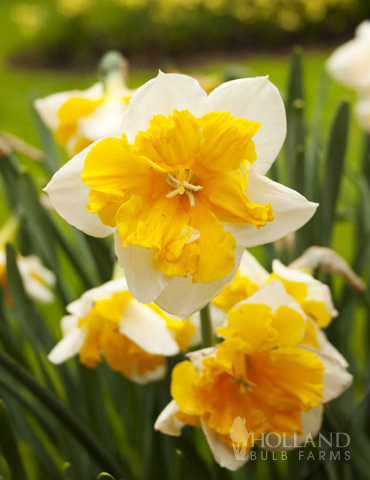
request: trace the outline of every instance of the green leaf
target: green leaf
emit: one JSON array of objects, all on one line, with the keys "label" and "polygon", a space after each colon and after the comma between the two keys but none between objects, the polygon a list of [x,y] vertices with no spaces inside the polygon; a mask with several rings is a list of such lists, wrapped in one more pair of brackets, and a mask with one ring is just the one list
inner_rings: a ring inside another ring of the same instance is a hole
[{"label": "green leaf", "polygon": [[46,327],[45,329],[43,317],[37,312],[26,292],[17,265],[17,256],[13,247],[7,244],[6,251],[7,279],[11,297],[13,302],[13,307],[19,322],[28,339],[33,345],[36,356],[38,356],[38,352],[43,350],[47,353],[52,348],[54,341]]},{"label": "green leaf", "polygon": [[58,398],[51,394],[24,369],[10,358],[3,352],[0,351],[0,364],[11,376],[15,378],[37,398],[63,425],[81,444],[95,461],[102,466],[108,466],[117,476],[124,475],[128,478],[132,478],[126,471],[127,468],[117,464],[116,460],[110,454],[100,443],[70,411],[59,402]]},{"label": "green leaf", "polygon": [[344,170],[344,163],[347,145],[349,120],[349,104],[346,102],[342,102],[338,109],[331,128],[326,158],[324,181],[321,187],[322,194],[320,202],[322,215],[320,227],[321,233],[321,243],[325,246],[329,246],[331,242],[331,238],[339,192]]},{"label": "green leaf", "polygon": [[319,173],[318,169],[321,150],[323,142],[323,127],[326,102],[328,91],[328,76],[325,70],[322,71],[320,79],[315,101],[311,125],[307,141],[307,146],[305,154],[305,186],[304,193],[310,201],[318,201],[319,197],[319,184],[317,180]]},{"label": "green leaf", "polygon": [[18,448],[13,429],[11,425],[6,407],[3,401],[0,398],[0,446],[5,458],[12,473],[12,478],[15,480],[26,480],[28,479]]},{"label": "green leaf", "polygon": [[12,154],[7,157],[1,158],[0,165],[0,171],[3,181],[8,199],[8,203],[13,213],[17,213],[17,211],[19,200],[18,188],[19,178],[19,169],[16,157]]},{"label": "green leaf", "polygon": [[45,154],[43,164],[48,174],[54,174],[59,167],[59,157],[57,147],[54,140],[51,132],[44,123],[36,110],[33,105],[33,101],[39,96],[35,93],[31,96],[32,106],[32,111],[41,142],[42,148]]},{"label": "green leaf", "polygon": [[115,480],[114,477],[109,474],[105,472],[103,472],[98,476],[97,480]]},{"label": "green leaf", "polygon": [[286,103],[287,121],[286,153],[288,174],[291,186],[301,192],[303,192],[304,186],[304,153],[305,149],[304,122],[304,112],[305,106],[303,80],[303,61],[301,52],[297,49],[293,54],[291,60]]},{"label": "green leaf", "polygon": [[365,177],[369,186],[370,186],[370,134],[365,132],[363,141],[362,160],[362,170],[363,174]]}]

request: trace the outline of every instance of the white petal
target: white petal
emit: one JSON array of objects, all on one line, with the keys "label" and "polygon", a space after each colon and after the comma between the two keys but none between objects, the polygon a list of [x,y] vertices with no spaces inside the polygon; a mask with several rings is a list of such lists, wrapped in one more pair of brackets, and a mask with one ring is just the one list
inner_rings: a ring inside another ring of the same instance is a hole
[{"label": "white petal", "polygon": [[364,20],[356,29],[355,36],[364,40],[366,40],[370,42],[370,21],[368,20]]},{"label": "white petal", "polygon": [[157,298],[172,279],[156,268],[154,264],[154,250],[132,245],[124,248],[120,239],[118,231],[116,231],[114,236],[115,244],[115,250],[120,264],[124,269],[128,287],[132,295],[142,303],[150,303],[156,300]]},{"label": "white petal", "polygon": [[80,119],[78,123],[79,135],[80,135],[94,141],[107,136],[119,136],[123,115],[127,108],[127,104],[125,101],[118,99],[110,99],[100,105],[89,115]]},{"label": "white petal", "polygon": [[233,449],[231,446],[221,440],[220,435],[216,432],[208,427],[206,422],[201,419],[202,429],[205,435],[215,460],[220,466],[228,469],[234,471],[242,467],[248,460],[248,455],[243,456],[243,454],[241,459],[237,459]]},{"label": "white petal", "polygon": [[349,365],[346,359],[342,355],[328,340],[324,332],[319,328],[315,322],[314,323],[315,329],[318,342],[319,343],[321,352],[326,356],[332,358],[338,362],[343,368],[347,368]]},{"label": "white petal", "polygon": [[304,283],[306,284],[314,282],[316,280],[312,276],[297,269],[290,268],[284,265],[279,259],[274,259],[272,263],[272,269],[274,273],[283,278],[289,281],[293,282]]},{"label": "white petal", "polygon": [[27,293],[32,299],[41,303],[45,303],[45,304],[53,302],[54,296],[52,292],[45,286],[40,282],[32,277],[27,276],[24,280],[24,286]]},{"label": "white petal", "polygon": [[133,143],[136,135],[139,131],[146,130],[149,126],[149,122],[152,117],[159,114],[167,116],[173,113],[174,109],[180,110],[189,110],[194,116],[198,117],[202,115],[203,105],[206,98],[206,94],[197,81],[189,76],[178,74],[166,74],[159,72],[158,76],[141,86],[131,99],[123,120],[121,132],[126,134],[129,142]]},{"label": "white petal", "polygon": [[322,394],[323,394],[322,403],[326,403],[338,397],[352,384],[353,378],[351,374],[346,369],[343,361],[340,357],[338,358],[336,353],[333,354],[333,350],[324,344],[324,348],[319,350],[307,346],[299,347],[305,350],[315,352],[324,365],[324,373],[323,384],[324,388]]},{"label": "white petal", "polygon": [[181,318],[186,318],[195,312],[202,309],[207,303],[219,293],[226,284],[230,282],[235,275],[240,263],[241,256],[244,250],[241,248],[236,248],[234,252],[235,258],[235,266],[232,272],[226,276],[218,280],[208,283],[199,282],[193,284],[190,275],[186,278],[174,277],[171,281],[155,301],[162,309],[178,316]]},{"label": "white petal", "polygon": [[59,364],[63,362],[77,354],[83,346],[87,333],[88,329],[84,327],[73,330],[58,343],[52,350],[49,354],[48,358],[51,362],[55,364]]},{"label": "white petal", "polygon": [[181,429],[183,428],[184,424],[179,420],[175,417],[175,413],[179,411],[179,408],[173,399],[164,409],[160,414],[155,423],[154,426],[155,429],[160,431],[165,434],[175,436],[181,436]]},{"label": "white petal", "polygon": [[308,439],[315,438],[318,434],[321,428],[323,417],[323,412],[324,408],[322,404],[320,404],[308,412],[302,412],[301,417],[301,423],[303,431],[302,435],[294,435],[290,437],[280,436],[270,433],[262,436],[261,440],[257,442],[258,446],[270,451],[281,451],[290,450],[296,448],[302,444]]},{"label": "white petal", "polygon": [[252,295],[247,299],[239,303],[238,305],[245,304],[264,304],[268,306],[275,312],[279,307],[284,306],[291,308],[297,311],[305,320],[307,317],[300,306],[286,291],[282,283],[279,279],[274,279],[258,290]]},{"label": "white petal", "polygon": [[135,373],[128,377],[131,380],[136,383],[142,385],[155,381],[157,381],[163,378],[166,374],[167,369],[167,365],[160,365],[154,370],[152,370],[148,371],[141,375]]},{"label": "white petal", "polygon": [[336,360],[332,358],[328,357],[324,357],[319,354],[320,361],[323,361],[325,368],[323,383],[324,387],[323,394],[323,398],[322,402],[325,403],[330,401],[340,396],[345,390],[349,388],[352,383],[353,379],[352,375]]},{"label": "white petal", "polygon": [[68,335],[74,330],[78,328],[78,326],[79,318],[73,315],[66,315],[68,316],[64,316],[61,320],[61,327],[63,335],[63,336],[67,336]]},{"label": "white petal", "polygon": [[121,278],[123,277],[107,282],[101,286],[89,290],[85,292],[80,298],[69,304],[66,308],[68,312],[80,318],[85,317],[89,312],[93,306],[94,303],[98,300],[109,298],[115,293],[126,291],[128,289],[127,284],[125,278]]},{"label": "white petal", "polygon": [[18,263],[21,273],[24,271],[30,274],[35,274],[39,278],[46,284],[50,286],[54,286],[56,282],[55,274],[43,266],[39,258],[35,255],[31,255],[26,257],[19,257]]},{"label": "white petal", "polygon": [[56,279],[55,275],[49,270],[42,265],[38,257],[31,255],[32,256],[23,257],[19,256],[17,259],[17,263],[23,280],[26,291],[31,298],[42,303],[49,303],[53,301],[54,297],[53,293],[49,290],[48,286],[54,286]]},{"label": "white petal", "polygon": [[243,118],[261,123],[261,128],[253,137],[256,149],[257,159],[254,163],[255,167],[259,173],[263,174],[267,172],[280,150],[284,142],[286,134],[286,117],[284,103],[278,90],[268,79],[267,77],[252,78],[240,79],[227,82],[216,88],[207,98],[206,107],[206,112],[219,111],[228,111],[232,115],[239,118]]},{"label": "white petal", "polygon": [[273,221],[258,229],[249,224],[238,225],[232,224],[224,225],[225,228],[229,230],[236,239],[238,245],[242,245],[247,248],[253,246],[266,244],[275,241],[300,228],[309,221],[315,212],[318,204],[310,202],[304,197],[297,192],[293,190],[256,173],[252,169],[249,171],[248,184],[246,192],[252,202],[264,205],[271,203],[275,217]]},{"label": "white petal", "polygon": [[179,353],[179,347],[167,329],[165,320],[147,305],[141,304],[136,300],[132,299],[123,310],[122,319],[119,325],[119,331],[130,339],[150,354],[164,355],[169,356]]},{"label": "white petal", "polygon": [[84,162],[87,155],[91,149],[98,142],[95,142],[74,157],[55,173],[45,190],[49,195],[51,203],[56,210],[67,222],[86,233],[96,237],[105,237],[114,232],[114,229],[102,224],[97,214],[92,214],[86,210],[90,188],[82,182],[81,176],[84,166]]},{"label": "white petal", "polygon": [[349,41],[335,50],[327,62],[327,68],[330,74],[337,80],[344,85],[359,90],[368,90],[370,87],[370,65],[368,61],[370,57],[370,40],[361,36]]},{"label": "white petal", "polygon": [[239,269],[240,275],[247,278],[254,283],[259,287],[263,286],[269,278],[269,274],[262,266],[252,254],[251,255],[246,249],[243,254]]}]

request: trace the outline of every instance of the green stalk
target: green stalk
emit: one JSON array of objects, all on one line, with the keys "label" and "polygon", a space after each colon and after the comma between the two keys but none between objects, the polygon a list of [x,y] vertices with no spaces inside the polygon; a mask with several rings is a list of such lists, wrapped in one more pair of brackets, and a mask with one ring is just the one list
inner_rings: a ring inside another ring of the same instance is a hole
[{"label": "green stalk", "polygon": [[209,307],[208,303],[200,312],[201,320],[201,327],[203,346],[204,348],[213,346],[214,345],[214,341],[212,331],[212,326]]},{"label": "green stalk", "polygon": [[4,352],[0,351],[0,364],[8,373],[14,377],[36,397],[64,426],[80,443],[94,460],[105,470],[109,471],[115,476],[119,478],[132,478],[122,466],[117,464],[115,460],[95,439],[76,419],[67,408],[63,406],[60,402],[41,385],[22,367],[15,362]]}]

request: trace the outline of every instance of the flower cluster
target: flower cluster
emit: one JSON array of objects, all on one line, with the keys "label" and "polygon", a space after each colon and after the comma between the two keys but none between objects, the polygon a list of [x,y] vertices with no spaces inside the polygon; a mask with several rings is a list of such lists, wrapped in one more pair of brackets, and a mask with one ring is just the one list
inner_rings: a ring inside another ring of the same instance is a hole
[{"label": "flower cluster", "polygon": [[[84,365],[94,367],[104,358],[109,366],[137,383],[162,379],[166,370],[166,357],[185,352],[201,343],[199,310],[211,301],[212,329],[219,338],[219,345],[188,353],[189,360],[178,363],[172,371],[171,392],[173,399],[159,417],[154,427],[169,435],[180,435],[182,426],[190,425],[202,428],[215,458],[220,465],[235,470],[244,464],[234,455],[235,442],[247,455],[253,444],[264,444],[264,435],[284,436],[289,449],[295,437],[301,441],[320,430],[324,404],[342,393],[352,383],[346,362],[321,331],[336,314],[328,287],[307,274],[290,269],[275,259],[271,276],[244,248],[272,242],[298,229],[311,218],[317,207],[295,191],[269,179],[265,175],[283,144],[286,132],[284,104],[278,91],[266,77],[242,79],[225,83],[207,95],[195,79],[179,74],[160,74],[144,85],[132,96],[119,124],[111,114],[114,129],[105,123],[105,101],[96,87],[79,96],[47,98],[37,104],[41,115],[49,116],[46,106],[56,105],[56,99],[64,98],[51,116],[56,137],[71,151],[78,153],[54,175],[46,189],[55,210],[72,225],[93,236],[104,237],[114,234],[115,252],[126,275],[87,292],[67,307],[68,315],[62,319],[63,338],[49,354],[49,360],[58,364],[77,354]],[[97,125],[109,126],[109,137],[103,129],[94,130]],[[243,429],[237,427],[237,419],[242,419]]]}]

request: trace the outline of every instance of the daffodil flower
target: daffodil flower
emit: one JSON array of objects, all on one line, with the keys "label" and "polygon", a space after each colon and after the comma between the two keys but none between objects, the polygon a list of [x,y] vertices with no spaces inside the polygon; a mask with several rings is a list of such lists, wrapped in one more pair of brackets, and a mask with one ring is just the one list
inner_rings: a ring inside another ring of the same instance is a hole
[{"label": "daffodil flower", "polygon": [[[202,428],[215,459],[222,466],[234,471],[239,468],[248,460],[248,453],[254,444],[271,449],[289,449],[302,443],[308,436],[313,437],[319,432],[322,422],[323,404],[339,396],[351,383],[352,377],[346,370],[347,363],[334,348],[326,344],[320,347],[306,330],[307,318],[301,307],[286,291],[281,281],[276,278],[229,312],[227,326],[218,329],[219,334],[225,339],[220,345],[188,354],[190,360],[179,363],[173,370],[171,386],[172,402],[162,411],[155,424],[155,428],[168,435],[180,436],[183,425],[190,425]],[[271,434],[277,440],[271,441]],[[245,454],[240,457],[240,450]]]},{"label": "daffodil flower", "polygon": [[114,134],[118,131],[123,115],[126,110],[133,91],[129,90],[125,85],[114,88],[105,89],[103,83],[97,83],[85,91],[78,90],[61,92],[36,100],[34,104],[37,111],[45,124],[52,132],[57,143],[66,148],[69,154],[75,155],[99,138]]},{"label": "daffodil flower", "polygon": [[358,91],[370,94],[370,65],[369,61],[370,55],[370,21],[366,20],[357,27],[355,34],[355,38],[336,49],[327,62],[327,69],[332,76],[342,84]]},{"label": "daffodil flower", "polygon": [[[17,264],[24,286],[26,292],[31,299],[41,303],[52,303],[54,296],[50,289],[55,285],[56,280],[55,276],[52,272],[42,265],[38,257],[33,255],[25,257],[18,255],[17,258]],[[8,304],[11,305],[12,301],[11,295],[7,283],[7,277],[6,256],[4,251],[0,251],[0,284],[5,293],[5,298]]]},{"label": "daffodil flower", "polygon": [[244,248],[273,241],[299,228],[311,218],[317,207],[296,192],[271,180],[264,176],[281,148],[286,134],[286,121],[284,105],[278,90],[266,77],[242,79],[224,83],[207,96],[196,80],[185,75],[160,73],[157,77],[143,85],[132,98],[124,115],[120,138],[110,137],[99,140],[76,156],[56,173],[46,189],[57,212],[70,223],[90,235],[101,237],[114,233],[117,257],[125,272],[129,288],[134,297],[144,303],[156,302],[160,307],[183,318],[200,309],[232,279],[238,267]]},{"label": "daffodil flower", "polygon": [[370,132],[370,65],[369,61],[370,55],[370,21],[366,20],[357,27],[355,34],[355,38],[336,49],[327,61],[327,71],[340,83],[355,90],[359,95],[358,99],[355,105],[355,110],[357,118],[361,126],[368,132]]},{"label": "daffodil flower", "polygon": [[118,278],[86,292],[81,297],[66,307],[69,314],[63,318],[61,323],[64,337],[49,354],[49,360],[57,365],[78,354],[81,363],[93,369],[103,358],[112,369],[118,371],[137,383],[144,383],[162,378],[166,370],[166,357],[184,351],[200,342],[199,315],[195,315],[185,321],[166,314],[156,304],[148,305],[140,304],[129,292],[124,278]]},{"label": "daffodil flower", "polygon": [[[276,278],[282,282],[287,293],[293,297],[301,307],[307,316],[314,320],[319,327],[327,327],[331,321],[338,313],[334,307],[329,287],[315,279],[310,275],[299,270],[284,266],[279,260],[275,259],[272,264],[272,274],[268,273],[249,252],[245,251],[238,271],[232,282],[223,289],[218,296],[213,299],[212,304],[220,310],[226,313],[239,302],[244,300],[250,296],[267,283]],[[216,316],[220,317],[220,313],[215,311]]]}]

